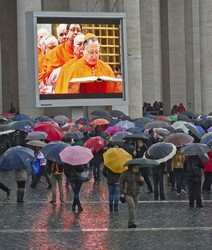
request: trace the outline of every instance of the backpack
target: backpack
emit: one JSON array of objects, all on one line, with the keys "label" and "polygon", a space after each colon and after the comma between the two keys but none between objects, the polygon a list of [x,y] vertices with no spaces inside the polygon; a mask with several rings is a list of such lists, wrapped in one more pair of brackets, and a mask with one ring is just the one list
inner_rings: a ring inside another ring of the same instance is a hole
[{"label": "backpack", "polygon": [[32,175],[37,175],[41,176],[42,175],[42,171],[40,165],[40,160],[38,159],[36,159],[32,161]]},{"label": "backpack", "polygon": [[198,165],[197,165],[193,163],[189,164],[187,166],[187,172],[188,176],[192,177],[193,176],[197,176],[201,175],[201,170]]}]

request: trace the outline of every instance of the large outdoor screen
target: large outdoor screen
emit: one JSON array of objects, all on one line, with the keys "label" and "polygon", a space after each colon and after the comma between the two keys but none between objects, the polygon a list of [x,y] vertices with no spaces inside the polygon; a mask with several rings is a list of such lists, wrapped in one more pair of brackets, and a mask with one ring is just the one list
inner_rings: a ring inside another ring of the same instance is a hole
[{"label": "large outdoor screen", "polygon": [[65,106],[82,106],[105,105],[122,105],[127,103],[128,89],[127,73],[126,22],[124,13],[100,13],[32,12],[26,12],[26,30],[28,67],[29,95],[30,102],[36,105],[36,107]]}]

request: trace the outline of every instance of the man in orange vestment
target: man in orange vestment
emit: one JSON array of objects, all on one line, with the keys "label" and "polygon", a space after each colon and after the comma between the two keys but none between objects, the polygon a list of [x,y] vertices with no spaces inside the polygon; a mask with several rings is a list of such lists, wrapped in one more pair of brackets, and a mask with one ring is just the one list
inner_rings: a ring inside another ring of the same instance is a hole
[{"label": "man in orange vestment", "polygon": [[57,30],[57,37],[59,44],[61,44],[67,41],[68,39],[67,32],[68,34],[66,27],[67,29],[67,24],[59,24],[57,27],[56,32]]},{"label": "man in orange vestment", "polygon": [[44,28],[40,28],[39,30],[38,28],[37,35],[37,46],[38,56],[42,54],[41,46],[40,41],[44,36],[50,35],[48,31]]},{"label": "man in orange vestment", "polygon": [[[95,76],[97,77],[102,76],[115,77],[114,73],[110,66],[106,63],[99,59],[99,54],[100,46],[97,37],[93,34],[89,33],[85,35],[84,44],[84,53],[83,57],[75,62],[71,67],[69,73],[70,80],[74,78],[80,78],[84,77]],[[120,82],[108,82],[106,87],[107,89],[107,93],[122,93],[122,83],[120,79]],[[68,92],[61,92],[64,93],[73,93],[73,83],[69,83]],[[75,85],[75,90],[74,93],[80,93],[80,83],[78,83],[78,90]],[[103,89],[102,93],[106,93]],[[103,82],[102,85],[104,84]]]},{"label": "man in orange vestment", "polygon": [[[56,85],[55,93],[58,94],[63,93],[67,93],[68,91],[69,84],[70,78],[70,69],[73,64],[79,59],[83,56],[83,44],[85,36],[84,34],[79,34],[75,37],[74,42],[74,58],[69,61],[62,66],[58,79]],[[72,86],[72,92],[70,93],[74,93],[75,86]]]},{"label": "man in orange vestment", "polygon": [[80,32],[81,32],[81,28],[79,24],[69,24],[71,25],[67,25],[68,36],[68,40],[66,42],[59,45],[57,47],[46,54],[45,57],[43,64],[42,72],[42,76],[44,83],[46,80],[46,78],[48,78],[52,71],[57,68],[62,66],[65,63],[74,57],[73,50],[74,52],[73,44],[75,36]]}]

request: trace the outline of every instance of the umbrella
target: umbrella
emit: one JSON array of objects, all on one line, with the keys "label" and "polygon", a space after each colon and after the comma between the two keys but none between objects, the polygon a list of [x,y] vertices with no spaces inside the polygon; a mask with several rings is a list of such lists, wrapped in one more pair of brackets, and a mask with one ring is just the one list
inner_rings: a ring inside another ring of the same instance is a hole
[{"label": "umbrella", "polygon": [[0,135],[8,134],[13,132],[16,130],[11,130],[10,126],[9,126],[5,124],[0,124]]},{"label": "umbrella", "polygon": [[182,131],[187,134],[188,134],[189,130],[189,129],[184,125],[188,123],[184,121],[178,121],[176,122],[170,126],[176,130],[181,131]]},{"label": "umbrella", "polygon": [[183,115],[179,114],[181,115],[178,115],[178,121],[182,121],[191,122],[192,120],[187,116]]},{"label": "umbrella", "polygon": [[210,117],[209,119],[205,119],[203,122],[203,127],[204,125],[205,129],[207,129],[212,126],[212,120]]},{"label": "umbrella", "polygon": [[118,118],[123,121],[127,121],[125,120],[130,121],[131,121],[131,118],[129,116],[125,115],[121,116]]},{"label": "umbrella", "polygon": [[212,150],[212,140],[207,143],[208,147],[210,147]]},{"label": "umbrella", "polygon": [[47,143],[37,140],[32,140],[28,142],[25,144],[29,145],[42,148],[46,146],[47,144]]},{"label": "umbrella", "polygon": [[63,115],[58,115],[54,117],[53,116],[53,121],[57,123],[58,124],[63,124],[69,121],[70,120],[67,116]]},{"label": "umbrella", "polygon": [[174,122],[177,121],[178,116],[176,115],[171,115],[167,117],[169,118],[169,119]]},{"label": "umbrella", "polygon": [[69,146],[59,153],[60,156],[62,161],[65,163],[67,163],[74,166],[78,165],[87,164],[93,157],[92,151],[88,148],[80,146]]},{"label": "umbrella", "polygon": [[40,116],[36,118],[35,119],[36,124],[38,122],[53,122],[53,120],[47,116]]},{"label": "umbrella", "polygon": [[169,117],[168,117],[160,115],[156,116],[152,119],[154,120],[159,121],[169,122],[170,124],[171,120]]},{"label": "umbrella", "polygon": [[141,140],[145,140],[145,141],[149,140],[149,139],[151,136],[147,134],[142,133],[138,134],[126,135],[127,136],[123,137],[123,140],[134,140],[132,141]]},{"label": "umbrella", "polygon": [[207,153],[212,150],[206,145],[201,143],[192,143],[192,144],[184,146],[181,148],[181,152],[185,155],[193,156],[196,155],[201,156]]},{"label": "umbrella", "polygon": [[186,111],[184,112],[180,115],[186,116],[192,119],[195,119],[199,116],[191,111]]},{"label": "umbrella", "polygon": [[207,129],[207,132],[212,132],[212,125],[211,127]]},{"label": "umbrella", "polygon": [[129,132],[133,134],[139,134],[143,132],[144,130],[144,128],[138,127],[133,127],[135,128],[131,128],[126,131]]},{"label": "umbrella", "polygon": [[164,138],[170,134],[170,131],[164,128],[155,128],[153,129],[155,133],[155,134],[160,136],[164,137]]},{"label": "umbrella", "polygon": [[113,110],[111,111],[110,112],[111,116],[113,117],[117,117],[118,118],[122,116],[126,116],[125,115],[122,111],[118,110]]},{"label": "umbrella", "polygon": [[203,129],[203,127],[199,125],[198,125],[194,125],[198,130],[202,137],[205,133],[207,132]]},{"label": "umbrella", "polygon": [[3,124],[7,124],[8,123],[8,119],[2,116],[0,116],[0,123]]},{"label": "umbrella", "polygon": [[16,116],[14,114],[7,112],[9,113],[3,113],[2,116],[8,119],[12,119]]},{"label": "umbrella", "polygon": [[109,111],[103,110],[96,110],[92,112],[91,111],[91,115],[97,116],[98,117],[107,118],[111,118],[111,115]]},{"label": "umbrella", "polygon": [[124,170],[124,166],[126,162],[132,159],[132,156],[123,149],[119,148],[110,148],[103,154],[104,164],[105,165],[113,172],[116,173],[122,173]]},{"label": "umbrella", "polygon": [[29,115],[23,114],[16,114],[14,118],[12,119],[15,121],[28,120],[32,120],[32,119]]},{"label": "umbrella", "polygon": [[46,159],[56,162],[59,164],[62,164],[61,157],[60,159],[59,153],[64,149],[69,146],[70,146],[70,144],[62,142],[63,141],[53,141],[49,143],[46,146],[41,149],[41,151]]},{"label": "umbrella", "polygon": [[70,132],[66,132],[64,135],[64,139],[65,138],[69,137],[75,140],[80,140],[84,138],[84,134],[83,136],[82,132],[78,131],[68,131]]},{"label": "umbrella", "polygon": [[156,165],[160,165],[159,164],[157,161],[149,159],[143,158],[136,158],[134,159],[129,161],[125,164],[126,166],[131,165],[139,165],[141,167],[152,167]]},{"label": "umbrella", "polygon": [[152,119],[156,116],[149,113],[148,113],[143,116],[146,118]]},{"label": "umbrella", "polygon": [[210,132],[205,134],[204,134],[200,142],[200,143],[207,144],[212,140],[212,132]]},{"label": "umbrella", "polygon": [[119,132],[115,134],[111,137],[111,141],[119,141],[123,140],[124,137],[128,135],[131,135],[131,133],[127,132]]},{"label": "umbrella", "polygon": [[28,148],[27,148],[20,146],[15,146],[17,147],[12,147],[10,148],[0,156],[0,170],[6,170],[23,169],[21,168],[27,167],[31,169],[31,163],[34,159],[34,151]]},{"label": "umbrella", "polygon": [[91,149],[92,153],[96,153],[100,151],[100,150],[104,148],[105,144],[105,140],[100,136],[94,136],[96,137],[92,137],[87,140],[84,144],[84,147],[86,147],[90,149]]},{"label": "umbrella", "polygon": [[116,124],[116,125],[121,127],[127,130],[127,129],[134,128],[135,127],[134,123],[126,120],[127,121],[121,121]]},{"label": "umbrella", "polygon": [[150,118],[142,117],[144,118],[141,118],[137,120],[134,122],[136,128],[137,127],[144,127],[145,124],[152,121]]},{"label": "umbrella", "polygon": [[86,125],[89,123],[89,119],[87,118],[79,118],[75,123],[75,124],[79,124]]},{"label": "umbrella", "polygon": [[58,141],[62,140],[62,133],[60,129],[54,124],[50,122],[39,122],[41,123],[36,123],[35,128],[34,126],[34,131],[39,131],[46,132],[48,134],[47,139],[49,141]]},{"label": "umbrella", "polygon": [[104,125],[108,125],[109,122],[105,119],[99,118],[97,119],[96,119],[91,122],[90,123],[90,124],[98,126],[97,125],[99,126]]},{"label": "umbrella", "polygon": [[116,132],[121,132],[126,130],[122,127],[116,125],[114,126],[108,127],[105,131],[111,135],[118,133]]},{"label": "umbrella", "polygon": [[164,140],[164,142],[167,142],[172,143],[177,147],[181,147],[181,146],[189,144],[193,142],[194,138],[191,136],[184,133],[173,133],[175,134],[171,134],[167,136]]},{"label": "umbrella", "polygon": [[195,136],[199,139],[201,139],[202,136],[197,128],[193,125],[188,123],[189,124],[185,124],[185,125],[189,130],[190,133]]},{"label": "umbrella", "polygon": [[35,123],[31,120],[21,120],[19,121],[18,121],[13,124],[12,124],[10,128],[14,130],[33,130]]},{"label": "umbrella", "polygon": [[36,131],[34,132],[28,133],[28,134],[25,139],[26,140],[45,140],[47,138],[48,134],[45,132]]},{"label": "umbrella", "polygon": [[162,163],[167,161],[173,157],[176,153],[176,146],[174,144],[165,142],[158,142],[160,143],[156,143],[151,146],[150,147],[145,154],[145,158],[157,160],[158,163]]},{"label": "umbrella", "polygon": [[152,122],[148,122],[144,127],[147,129],[160,128],[166,128],[170,130],[171,129],[172,131],[172,128],[170,124],[166,122],[162,121],[150,121]]}]

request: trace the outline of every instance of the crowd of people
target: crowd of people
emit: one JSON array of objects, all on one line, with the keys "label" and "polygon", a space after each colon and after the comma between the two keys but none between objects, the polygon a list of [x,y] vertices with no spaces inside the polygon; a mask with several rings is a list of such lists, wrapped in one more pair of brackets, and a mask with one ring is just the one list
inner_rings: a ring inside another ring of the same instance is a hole
[{"label": "crowd of people", "polygon": [[[146,191],[147,195],[153,194],[155,200],[165,200],[164,185],[164,175],[166,175],[171,191],[176,193],[177,196],[188,193],[189,199],[189,207],[194,207],[195,203],[198,208],[203,207],[201,196],[201,192],[211,192],[212,176],[212,150],[207,150],[207,156],[201,157],[198,153],[191,155],[187,155],[181,150],[182,146],[176,145],[176,152],[170,157],[166,156],[163,161],[159,162],[156,166],[143,165],[135,162],[132,160],[149,159],[157,160],[150,150],[152,146],[165,142],[168,135],[180,132],[161,128],[147,128],[147,125],[155,121],[148,118],[140,118],[143,119],[149,119],[139,133],[138,131],[139,127],[132,126],[133,122],[127,121],[122,117],[114,119],[96,118],[92,122],[100,120],[106,121],[104,126],[96,124],[91,131],[86,130],[84,125],[84,131],[80,132],[72,131],[72,135],[67,132],[61,132],[61,140],[72,147],[76,146],[82,149],[90,139],[98,137],[98,151],[95,145],[89,147],[93,154],[92,158],[85,162],[81,163],[71,164],[67,161],[59,162],[53,157],[48,157],[43,149],[52,143],[48,138],[38,140],[34,142],[27,139],[28,135],[33,132],[23,129],[11,130],[13,129],[2,130],[9,120],[2,119],[4,124],[0,125],[0,150],[0,168],[1,170],[2,159],[11,147],[13,148],[18,145],[23,147],[33,149],[34,153],[34,158],[31,162],[31,171],[26,167],[15,169],[15,180],[17,183],[17,202],[22,204],[24,201],[24,197],[27,178],[30,172],[32,178],[30,188],[36,189],[42,175],[44,176],[48,184],[47,188],[52,191],[52,204],[57,203],[56,190],[56,186],[58,185],[60,197],[60,202],[64,203],[63,184],[63,177],[66,176],[66,187],[70,184],[74,194],[72,209],[74,211],[82,212],[83,208],[80,199],[80,191],[84,181],[82,174],[88,172],[92,169],[94,181],[98,183],[101,181],[101,174],[107,179],[109,203],[109,212],[119,211],[119,202],[126,202],[129,211],[128,228],[136,228],[135,213],[139,198],[139,194],[140,186],[146,184]],[[124,172],[124,165],[122,171],[115,171],[107,161],[106,163],[105,156],[112,149],[117,153],[117,167],[118,165],[119,157],[126,156],[133,162],[128,164],[128,168]],[[8,198],[10,195],[11,189],[0,182],[0,188],[5,192]],[[121,132],[116,131],[112,133],[108,126],[109,123],[113,124],[114,129],[120,129],[119,123],[123,125]],[[194,140],[191,133],[188,137],[190,145]],[[202,186],[201,179],[202,168],[204,172],[204,181]],[[210,149],[212,138],[206,142]],[[81,136],[77,139],[74,137],[75,133]],[[113,137],[118,135],[122,136],[117,139]],[[62,124],[54,125],[59,128]],[[200,138],[198,142],[193,144],[200,144]],[[161,116],[154,116],[158,119]],[[62,154],[57,153],[57,157]],[[47,124],[52,122],[48,120]],[[208,131],[211,128],[207,126]],[[121,133],[125,136],[130,136],[125,138]],[[185,134],[180,131],[181,135]],[[55,142],[56,145],[61,143]],[[88,177],[86,181],[90,181]]]}]

